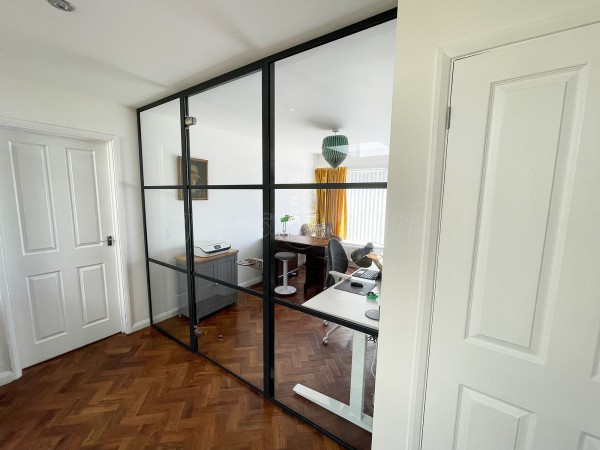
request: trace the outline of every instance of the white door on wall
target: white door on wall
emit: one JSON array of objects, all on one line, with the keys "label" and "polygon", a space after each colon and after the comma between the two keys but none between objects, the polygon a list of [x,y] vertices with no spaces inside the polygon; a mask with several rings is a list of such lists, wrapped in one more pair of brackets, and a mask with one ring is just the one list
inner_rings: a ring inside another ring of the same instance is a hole
[{"label": "white door on wall", "polygon": [[113,235],[113,210],[110,194],[108,147],[105,142],[74,139],[9,129],[0,127],[0,234],[3,243],[9,293],[20,365],[26,367],[119,332],[121,325],[117,286],[115,247],[102,242],[109,235]]},{"label": "white door on wall", "polygon": [[451,449],[488,450],[513,449],[600,450],[600,23],[512,45],[455,61],[451,97],[452,113],[447,145],[424,419],[422,449],[435,450]]}]

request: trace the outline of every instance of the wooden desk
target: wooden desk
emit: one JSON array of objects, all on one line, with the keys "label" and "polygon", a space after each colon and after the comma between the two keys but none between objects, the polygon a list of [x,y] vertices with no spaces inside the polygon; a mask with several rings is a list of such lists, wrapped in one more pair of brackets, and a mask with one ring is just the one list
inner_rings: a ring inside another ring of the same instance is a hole
[{"label": "wooden desk", "polygon": [[275,252],[285,251],[306,254],[306,277],[304,287],[304,294],[311,287],[315,287],[320,290],[324,289],[327,272],[327,266],[326,251],[329,239],[297,235],[289,235],[285,236],[279,235],[275,235]]}]

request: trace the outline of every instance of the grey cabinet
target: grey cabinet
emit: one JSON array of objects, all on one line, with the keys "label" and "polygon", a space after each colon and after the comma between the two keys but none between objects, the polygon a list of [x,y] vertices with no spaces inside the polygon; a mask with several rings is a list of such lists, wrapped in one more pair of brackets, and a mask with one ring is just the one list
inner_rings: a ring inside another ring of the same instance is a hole
[{"label": "grey cabinet", "polygon": [[[222,285],[222,284],[194,276],[195,286],[197,319],[199,320],[208,315],[225,307],[237,304],[237,290]],[[238,284],[237,259],[238,250],[232,250],[215,256],[205,257],[195,257],[195,271],[199,274],[207,276],[236,285]],[[187,300],[187,296],[182,296],[182,303],[180,306],[180,314],[189,317]],[[182,290],[187,290],[187,278],[184,274],[180,274],[180,282]],[[177,265],[181,267],[185,267],[185,257],[176,257]]]}]

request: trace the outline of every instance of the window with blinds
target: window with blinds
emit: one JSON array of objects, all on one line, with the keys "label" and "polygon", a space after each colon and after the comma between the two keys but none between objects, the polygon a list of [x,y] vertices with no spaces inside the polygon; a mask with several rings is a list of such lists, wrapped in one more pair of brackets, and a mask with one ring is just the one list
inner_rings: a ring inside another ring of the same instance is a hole
[{"label": "window with blinds", "polygon": [[[375,242],[380,244],[384,243],[385,218],[387,189],[347,189],[347,207],[348,219],[347,236],[346,241],[352,243],[363,244],[367,242]],[[348,182],[383,182],[387,181],[387,168],[372,168],[348,169]]]}]

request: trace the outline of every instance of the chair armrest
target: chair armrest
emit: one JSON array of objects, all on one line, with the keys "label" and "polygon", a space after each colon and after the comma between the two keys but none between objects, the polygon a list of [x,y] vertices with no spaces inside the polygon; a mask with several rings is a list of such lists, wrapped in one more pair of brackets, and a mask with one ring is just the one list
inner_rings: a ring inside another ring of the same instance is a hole
[{"label": "chair armrest", "polygon": [[334,279],[336,283],[337,283],[343,280],[350,279],[352,275],[348,275],[340,272],[334,271],[329,271],[329,273]]}]

